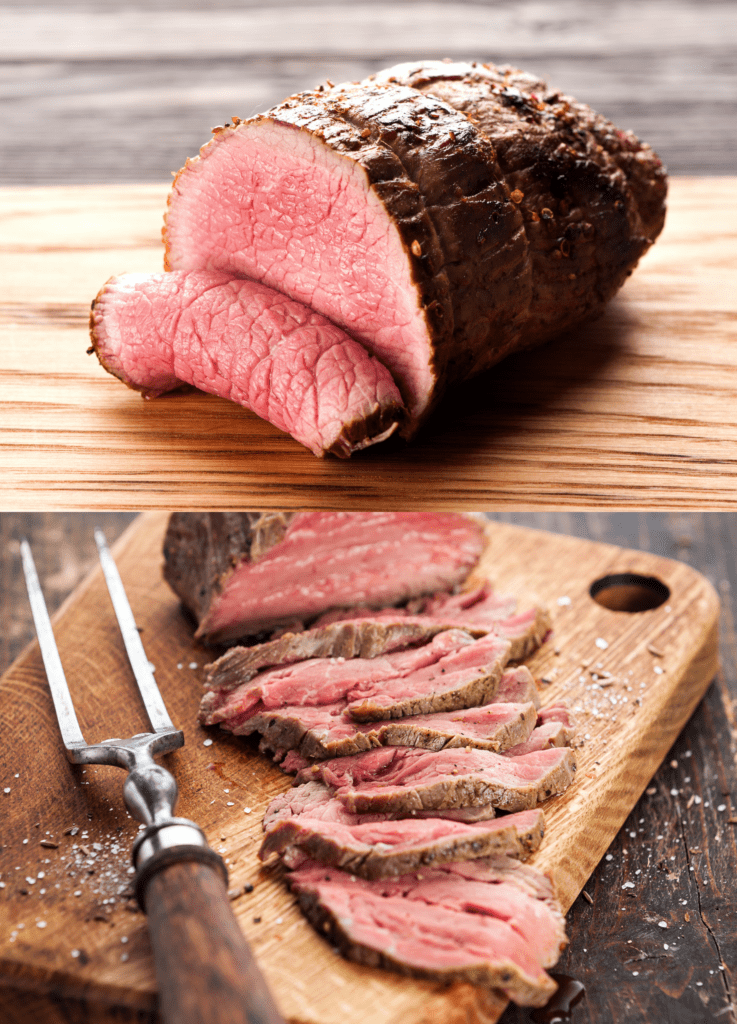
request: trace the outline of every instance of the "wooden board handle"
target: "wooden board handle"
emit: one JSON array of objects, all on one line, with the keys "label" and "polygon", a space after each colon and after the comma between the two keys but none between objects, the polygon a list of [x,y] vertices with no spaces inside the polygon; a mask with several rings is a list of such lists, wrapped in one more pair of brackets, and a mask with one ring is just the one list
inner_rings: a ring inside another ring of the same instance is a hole
[{"label": "wooden board handle", "polygon": [[159,1011],[165,1024],[284,1024],[232,911],[222,878],[213,863],[185,860],[163,865],[146,883],[145,900],[159,992]]}]

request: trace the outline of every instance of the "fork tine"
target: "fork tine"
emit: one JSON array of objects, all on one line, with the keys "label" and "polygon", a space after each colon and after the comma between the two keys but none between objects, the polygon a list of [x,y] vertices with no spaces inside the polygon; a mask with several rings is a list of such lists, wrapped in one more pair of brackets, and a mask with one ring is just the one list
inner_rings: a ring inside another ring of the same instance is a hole
[{"label": "fork tine", "polygon": [[86,745],[78,721],[59,655],[45,601],[28,540],[22,539],[20,547],[25,580],[41,653],[64,745],[67,750],[73,750]]},{"label": "fork tine", "polygon": [[150,721],[156,733],[175,730],[162,698],[149,664],[121,578],[101,530],[97,528],[94,533],[102,569],[130,663]]}]

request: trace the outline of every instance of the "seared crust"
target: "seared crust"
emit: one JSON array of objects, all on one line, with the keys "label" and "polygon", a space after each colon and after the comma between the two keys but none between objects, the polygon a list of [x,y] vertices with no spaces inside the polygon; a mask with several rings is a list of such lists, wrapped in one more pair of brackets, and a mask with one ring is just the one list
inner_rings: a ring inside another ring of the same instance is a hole
[{"label": "seared crust", "polygon": [[522,333],[515,327],[506,331],[494,361],[512,349],[526,347],[599,313],[662,229],[665,212],[666,175],[660,159],[631,133],[620,131],[586,105],[554,91],[538,78],[508,66],[427,61],[401,65],[371,77],[368,81],[405,84],[435,96],[470,117],[493,144],[502,173],[524,220],[533,285],[532,303]]}]

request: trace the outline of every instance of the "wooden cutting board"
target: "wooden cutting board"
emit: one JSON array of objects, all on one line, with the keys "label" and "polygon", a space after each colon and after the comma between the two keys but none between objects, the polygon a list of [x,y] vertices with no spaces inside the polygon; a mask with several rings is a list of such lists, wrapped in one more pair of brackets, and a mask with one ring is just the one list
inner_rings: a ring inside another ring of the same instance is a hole
[{"label": "wooden cutting board", "polygon": [[[543,704],[565,697],[574,707],[579,724],[578,773],[568,792],[546,803],[547,835],[533,862],[553,874],[564,908],[570,906],[706,689],[717,668],[718,597],[709,582],[687,565],[641,552],[497,523],[489,525],[490,544],[482,565],[501,591],[518,594],[522,606],[536,598],[551,607],[553,634],[528,663],[540,684]],[[154,1007],[154,980],[145,920],[126,896],[130,844],[138,828],[123,809],[121,771],[111,768],[70,766],[64,758],[39,652],[33,643],[0,680],[0,718],[5,739],[0,749],[0,784],[4,821],[0,866],[0,985],[48,995],[56,1001],[74,998],[98,1022],[105,1006],[134,1013]],[[494,1022],[505,1004],[491,991],[460,984],[448,988],[346,963],[306,924],[275,867],[260,867],[257,858],[263,812],[270,798],[289,787],[291,781],[254,748],[256,744],[195,725],[203,665],[211,656],[192,640],[192,628],[160,575],[160,554],[166,514],[149,512],[136,520],[116,545],[115,554],[157,680],[175,723],[186,732],[186,746],[166,759],[181,786],[178,813],[197,819],[230,866],[234,909],[287,1019],[300,1024],[350,1024],[364,1020],[368,1005],[374,1024]],[[90,741],[146,730],[146,724],[99,570],[68,599],[54,620],[58,644],[86,738]],[[593,601],[588,590],[593,582],[619,572],[655,577],[671,594],[658,608],[639,612],[612,611]],[[12,995],[6,1003],[10,1021],[27,1019],[13,1014]]]},{"label": "wooden cutting board", "polygon": [[433,508],[609,505],[659,509],[737,506],[737,178],[673,178],[665,231],[601,319],[534,351],[514,356],[486,375],[455,390],[411,447],[391,440],[349,461],[318,460],[287,436],[235,404],[190,390],[146,402],[105,372],[86,351],[89,302],[109,276],[129,271],[155,272],[162,269],[161,227],[168,185],[0,189],[0,506],[7,509],[243,507],[255,503],[258,507]]}]

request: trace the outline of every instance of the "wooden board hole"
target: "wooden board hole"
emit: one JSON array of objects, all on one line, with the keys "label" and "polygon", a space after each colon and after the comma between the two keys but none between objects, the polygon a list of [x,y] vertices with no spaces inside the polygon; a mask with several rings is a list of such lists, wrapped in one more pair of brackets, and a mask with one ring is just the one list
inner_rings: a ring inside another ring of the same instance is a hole
[{"label": "wooden board hole", "polygon": [[608,575],[597,580],[589,586],[591,597],[600,605],[610,610],[634,613],[655,609],[667,601],[670,596],[670,590],[662,581],[655,577],[629,573]]}]

